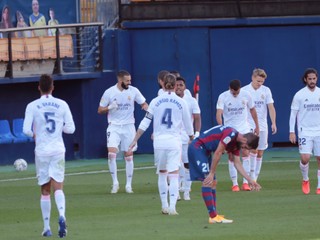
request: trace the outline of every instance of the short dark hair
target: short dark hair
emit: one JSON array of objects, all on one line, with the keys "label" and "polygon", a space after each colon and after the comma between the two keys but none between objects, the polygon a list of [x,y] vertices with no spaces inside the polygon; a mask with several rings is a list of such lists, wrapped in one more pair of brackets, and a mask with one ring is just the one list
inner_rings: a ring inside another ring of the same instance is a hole
[{"label": "short dark hair", "polygon": [[177,70],[174,70],[170,71],[170,73],[177,77],[180,77],[181,76],[179,72]]},{"label": "short dark hair", "polygon": [[124,70],[120,70],[119,72],[118,70],[117,77],[119,78],[123,78],[125,76],[130,76],[130,73],[128,71]]},{"label": "short dark hair", "polygon": [[230,89],[237,91],[238,90],[241,88],[241,84],[240,80],[236,79],[235,79],[229,82],[231,83],[229,85]]},{"label": "short dark hair", "polygon": [[242,136],[247,139],[247,145],[252,149],[257,149],[259,141],[259,136],[256,135],[252,133],[247,133]]},{"label": "short dark hair", "polygon": [[318,77],[318,74],[316,69],[312,68],[307,68],[305,71],[303,76],[302,79],[303,84],[306,85],[305,79],[309,76],[307,75],[313,73]]},{"label": "short dark hair", "polygon": [[176,81],[183,81],[185,85],[186,80],[185,82],[185,79],[182,77],[176,77]]},{"label": "short dark hair", "polygon": [[53,85],[53,81],[52,77],[46,74],[44,74],[40,76],[39,85],[39,87],[42,93],[49,93],[52,89]]}]

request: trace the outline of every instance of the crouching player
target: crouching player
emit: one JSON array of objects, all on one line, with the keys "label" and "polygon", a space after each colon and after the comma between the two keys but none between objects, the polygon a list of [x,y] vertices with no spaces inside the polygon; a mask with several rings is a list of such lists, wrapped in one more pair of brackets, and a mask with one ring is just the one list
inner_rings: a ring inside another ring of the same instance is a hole
[{"label": "crouching player", "polygon": [[[189,146],[188,153],[190,172],[190,177],[192,181],[202,181],[202,196],[209,213],[209,223],[231,223],[234,221],[225,218],[221,215],[218,215],[216,208],[216,169],[221,157],[224,152],[230,153],[233,157],[234,165],[243,177],[248,180],[251,189],[259,191],[262,187],[256,182],[250,178],[244,169],[240,161],[240,149],[256,149],[258,145],[259,137],[252,133],[242,134],[238,133],[234,128],[218,125],[201,133],[199,137],[193,140]],[[213,153],[212,160],[211,157],[211,153]]]}]

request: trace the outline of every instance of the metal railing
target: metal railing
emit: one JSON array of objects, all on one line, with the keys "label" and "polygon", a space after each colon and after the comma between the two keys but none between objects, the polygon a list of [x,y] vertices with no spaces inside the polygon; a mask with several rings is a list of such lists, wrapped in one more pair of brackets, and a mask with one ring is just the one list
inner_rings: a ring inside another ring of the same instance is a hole
[{"label": "metal railing", "polygon": [[[8,78],[27,76],[31,76],[44,73],[51,74],[76,73],[79,72],[93,72],[102,71],[103,67],[103,46],[102,33],[103,23],[97,22],[95,23],[69,24],[62,24],[54,26],[33,27],[19,28],[1,29],[0,34],[7,37],[0,38],[0,77],[10,77]],[[43,36],[37,36],[38,30],[44,30],[45,34],[49,31],[54,32],[54,36],[48,36],[48,33]]]}]

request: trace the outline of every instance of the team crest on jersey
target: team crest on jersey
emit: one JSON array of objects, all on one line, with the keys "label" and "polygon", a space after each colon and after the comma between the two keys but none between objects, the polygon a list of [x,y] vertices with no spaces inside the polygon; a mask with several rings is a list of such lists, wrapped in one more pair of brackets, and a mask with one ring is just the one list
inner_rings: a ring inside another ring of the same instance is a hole
[{"label": "team crest on jersey", "polygon": [[131,96],[128,96],[128,100],[131,101]]},{"label": "team crest on jersey", "polygon": [[200,161],[198,160],[196,161],[198,166],[200,165]]},{"label": "team crest on jersey", "polygon": [[231,139],[228,135],[227,137],[223,139],[223,141],[226,145],[227,144],[231,141]]},{"label": "team crest on jersey", "polygon": [[242,105],[245,106],[246,105],[246,101],[244,100],[242,100]]},{"label": "team crest on jersey", "polygon": [[265,97],[263,93],[261,96],[261,99],[265,99]]}]

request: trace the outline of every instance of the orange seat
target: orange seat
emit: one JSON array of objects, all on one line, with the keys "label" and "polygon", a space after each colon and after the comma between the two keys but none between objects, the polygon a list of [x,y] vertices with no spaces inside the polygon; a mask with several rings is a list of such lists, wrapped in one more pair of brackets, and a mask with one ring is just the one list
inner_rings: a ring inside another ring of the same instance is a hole
[{"label": "orange seat", "polygon": [[26,60],[25,47],[25,43],[24,38],[13,38],[11,39],[12,49],[12,61],[22,60]]},{"label": "orange seat", "polygon": [[6,38],[2,38],[4,39],[0,39],[0,61],[7,61],[9,60],[8,47],[8,39]]},{"label": "orange seat", "polygon": [[40,38],[39,40],[39,37],[33,37],[29,38],[22,38],[25,40],[26,58],[27,60],[40,59],[41,59]]},{"label": "orange seat", "polygon": [[[48,36],[46,37],[41,37],[40,40],[42,48],[41,53],[43,59],[54,59],[57,57],[56,50],[56,37],[54,36]],[[71,57],[73,57],[73,47],[72,36],[70,35],[61,35],[60,37],[59,35],[59,40],[60,58]]]}]

